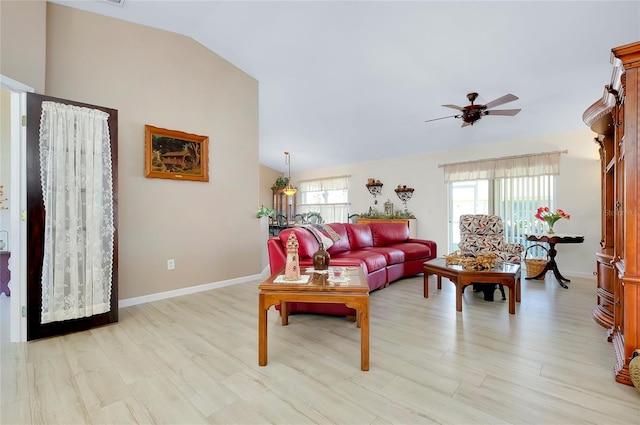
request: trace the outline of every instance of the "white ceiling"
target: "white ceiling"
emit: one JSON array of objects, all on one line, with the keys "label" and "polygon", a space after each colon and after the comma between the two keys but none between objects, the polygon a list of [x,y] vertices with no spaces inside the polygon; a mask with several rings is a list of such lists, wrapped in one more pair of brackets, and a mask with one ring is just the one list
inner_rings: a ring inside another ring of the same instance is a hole
[{"label": "white ceiling", "polygon": [[[53,2],[190,36],[259,81],[260,163],[285,172],[284,151],[291,152],[291,171],[408,155],[585,129],[581,116],[586,108],[601,97],[611,75],[610,48],[640,40],[640,1],[509,1],[505,2],[487,1],[350,1],[171,1],[125,0],[121,7],[101,1],[57,1]],[[515,117],[487,116],[474,125],[461,128],[462,120],[453,118],[424,123],[428,119],[452,115],[457,111],[440,106],[444,104],[468,105],[467,92],[479,92],[477,103],[484,104],[510,92],[521,98],[496,109],[522,108]]]}]

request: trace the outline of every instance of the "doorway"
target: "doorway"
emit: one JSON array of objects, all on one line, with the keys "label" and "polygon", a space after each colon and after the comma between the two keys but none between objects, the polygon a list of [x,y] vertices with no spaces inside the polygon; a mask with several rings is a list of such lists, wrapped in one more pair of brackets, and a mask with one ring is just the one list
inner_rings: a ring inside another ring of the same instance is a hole
[{"label": "doorway", "polygon": [[10,341],[15,342],[26,341],[26,317],[22,314],[23,308],[26,304],[26,262],[25,258],[26,248],[25,240],[26,236],[26,224],[21,219],[21,212],[26,210],[26,194],[23,188],[25,179],[24,162],[24,141],[26,137],[26,130],[21,124],[21,118],[26,112],[26,93],[33,93],[34,89],[26,85],[0,74],[0,89],[3,101],[3,106],[0,110],[0,117],[3,129],[0,139],[0,147],[2,154],[0,158],[0,184],[5,185],[5,194],[8,199],[5,204],[8,208],[1,213],[0,229],[7,230],[7,249],[11,254],[8,266],[11,276],[10,285],[11,295],[8,299],[2,299],[3,309],[8,306],[9,310],[8,314],[3,314],[4,318],[8,317]]}]

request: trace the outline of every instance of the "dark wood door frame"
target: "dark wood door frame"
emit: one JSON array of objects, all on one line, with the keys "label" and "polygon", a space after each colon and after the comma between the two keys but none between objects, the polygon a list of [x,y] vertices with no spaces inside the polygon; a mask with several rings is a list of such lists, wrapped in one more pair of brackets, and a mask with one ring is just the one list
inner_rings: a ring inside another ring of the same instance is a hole
[{"label": "dark wood door frame", "polygon": [[[84,330],[118,321],[118,192],[117,181],[118,115],[117,110],[28,92],[27,100],[26,184],[27,198],[27,269],[26,273],[27,295],[27,340],[31,340]],[[44,246],[44,225],[45,213],[40,178],[39,143],[39,131],[43,100],[100,110],[109,114],[108,124],[111,142],[114,214],[114,251],[110,311],[86,318],[41,324],[42,292],[41,281]]]}]

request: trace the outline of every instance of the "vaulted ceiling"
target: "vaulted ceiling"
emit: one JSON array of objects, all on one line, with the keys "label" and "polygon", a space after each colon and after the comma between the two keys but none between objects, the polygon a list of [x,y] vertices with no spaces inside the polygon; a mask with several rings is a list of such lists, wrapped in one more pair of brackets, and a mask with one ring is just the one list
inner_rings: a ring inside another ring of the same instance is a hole
[{"label": "vaulted ceiling", "polygon": [[[53,2],[190,36],[259,81],[260,163],[284,172],[284,151],[292,152],[291,171],[423,153],[585,129],[581,116],[585,109],[600,97],[611,76],[610,48],[640,40],[640,1],[440,1],[161,1],[127,0],[120,6],[103,1],[57,1]],[[510,92],[520,98],[496,109],[522,108],[518,116],[486,116],[472,126],[461,128],[462,120],[453,117],[428,123],[424,121],[458,113],[442,104],[466,105],[468,92],[479,92],[476,103],[485,104]]]}]

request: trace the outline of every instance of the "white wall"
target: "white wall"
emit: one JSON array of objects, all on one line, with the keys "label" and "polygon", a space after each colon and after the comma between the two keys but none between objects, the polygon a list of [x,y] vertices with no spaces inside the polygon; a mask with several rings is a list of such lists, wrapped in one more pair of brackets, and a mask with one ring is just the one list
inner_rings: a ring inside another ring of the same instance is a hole
[{"label": "white wall", "polygon": [[[10,122],[11,115],[10,106],[11,101],[9,92],[0,88],[0,186],[4,186],[4,198],[8,198],[11,186],[10,184],[11,172],[10,161],[11,135],[10,131],[11,127]],[[9,204],[10,199],[3,202],[4,210],[0,209],[0,230],[8,232],[10,227]],[[0,233],[0,239],[7,242],[7,233]],[[8,245],[5,249],[9,250]]]},{"label": "white wall", "polygon": [[336,175],[351,175],[350,199],[352,204],[351,213],[362,213],[373,205],[373,198],[364,186],[369,176],[380,180],[384,185],[376,207],[383,211],[383,203],[388,200],[394,203],[394,211],[404,207],[393,190],[399,184],[416,188],[413,197],[408,203],[408,208],[418,219],[418,238],[436,240],[439,255],[448,254],[448,196],[443,171],[439,164],[531,153],[568,150],[568,154],[562,154],[560,158],[560,175],[557,179],[557,206],[573,216],[570,221],[564,220],[556,224],[556,230],[563,233],[585,234],[585,243],[577,245],[558,245],[557,261],[562,274],[590,277],[595,270],[595,251],[599,248],[600,234],[600,194],[599,157],[597,145],[593,142],[594,134],[585,126],[585,130],[507,142],[379,161],[352,164],[291,174],[294,181]]}]

